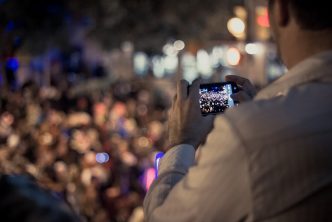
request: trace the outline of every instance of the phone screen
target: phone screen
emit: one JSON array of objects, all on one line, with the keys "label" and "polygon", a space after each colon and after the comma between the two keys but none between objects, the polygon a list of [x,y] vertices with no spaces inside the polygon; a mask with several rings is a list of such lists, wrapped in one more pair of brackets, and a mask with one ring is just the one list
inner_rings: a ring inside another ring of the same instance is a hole
[{"label": "phone screen", "polygon": [[229,82],[224,82],[226,83],[222,83],[204,84],[200,85],[200,108],[203,116],[204,115],[215,114],[224,112],[226,109],[235,106],[236,104],[232,98],[231,99],[230,95],[238,91],[238,89],[235,83]]}]

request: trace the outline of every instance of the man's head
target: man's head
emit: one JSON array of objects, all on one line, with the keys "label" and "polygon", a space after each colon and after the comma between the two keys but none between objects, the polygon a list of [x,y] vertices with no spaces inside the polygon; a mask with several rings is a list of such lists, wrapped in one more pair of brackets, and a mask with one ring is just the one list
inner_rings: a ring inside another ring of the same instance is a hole
[{"label": "man's head", "polygon": [[289,68],[306,58],[316,53],[327,50],[332,49],[332,14],[330,11],[330,1],[324,0],[268,0],[271,26],[272,32],[277,43],[281,56],[285,63]]},{"label": "man's head", "polygon": [[80,220],[72,213],[68,206],[61,201],[57,199],[45,190],[41,189],[36,183],[26,176],[19,176],[1,175],[0,173],[0,213],[1,221],[24,222],[76,222]]}]

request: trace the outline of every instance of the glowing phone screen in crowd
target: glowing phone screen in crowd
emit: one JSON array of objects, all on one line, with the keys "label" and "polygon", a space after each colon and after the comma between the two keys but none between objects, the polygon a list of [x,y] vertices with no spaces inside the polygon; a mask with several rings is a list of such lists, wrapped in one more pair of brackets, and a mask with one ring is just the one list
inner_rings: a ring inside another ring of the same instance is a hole
[{"label": "glowing phone screen in crowd", "polygon": [[232,98],[231,97],[232,94],[238,91],[237,87],[234,83],[230,82],[227,82],[223,83],[204,84],[200,86],[200,107],[202,115],[206,115],[213,114],[222,113],[228,108],[235,106],[236,104]]}]

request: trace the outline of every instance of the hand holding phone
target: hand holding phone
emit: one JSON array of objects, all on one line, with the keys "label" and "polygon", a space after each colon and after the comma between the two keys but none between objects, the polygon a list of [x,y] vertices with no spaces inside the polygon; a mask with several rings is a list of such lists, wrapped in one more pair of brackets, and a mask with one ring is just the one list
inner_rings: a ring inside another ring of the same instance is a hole
[{"label": "hand holding phone", "polygon": [[256,96],[257,92],[257,91],[254,85],[247,79],[240,76],[234,75],[229,75],[225,77],[225,80],[228,81],[236,83],[237,86],[239,90],[238,91],[238,92],[232,95],[232,98],[236,101],[241,102],[239,103],[250,101]]},{"label": "hand holding phone", "polygon": [[[200,100],[199,88],[202,83],[202,79],[196,79],[189,87],[189,83],[184,80],[179,81],[177,85],[177,93],[173,101],[172,107],[169,112],[168,125],[168,147],[170,148],[180,144],[187,144],[191,145],[196,149],[205,141],[207,136],[211,131],[213,127],[215,116],[202,116],[200,109],[199,98]],[[188,91],[188,86],[189,88],[189,94]]]}]

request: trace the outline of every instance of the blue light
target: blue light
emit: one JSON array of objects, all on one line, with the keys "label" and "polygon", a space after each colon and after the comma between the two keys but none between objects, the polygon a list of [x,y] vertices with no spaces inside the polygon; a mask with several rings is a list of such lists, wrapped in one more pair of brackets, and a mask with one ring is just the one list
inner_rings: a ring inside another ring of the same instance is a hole
[{"label": "blue light", "polygon": [[109,160],[110,159],[109,154],[108,154],[104,152],[105,153],[97,153],[96,156],[96,161],[101,164],[107,163]]},{"label": "blue light", "polygon": [[19,47],[22,43],[22,38],[19,36],[15,36],[14,41],[14,45],[13,43],[14,47],[18,48],[16,47]]},{"label": "blue light", "polygon": [[14,72],[16,72],[18,70],[19,66],[19,61],[15,58],[11,58],[7,60],[6,65],[6,69],[10,70]]},{"label": "blue light", "polygon": [[8,22],[5,29],[7,32],[10,32],[14,30],[15,26],[14,20],[13,22],[12,20]]},{"label": "blue light", "polygon": [[164,154],[163,152],[158,152],[155,157],[155,163],[154,161],[155,169],[155,178],[156,178],[158,177],[159,165],[160,160],[163,158]]},{"label": "blue light", "polygon": [[0,0],[0,4],[2,4],[6,2],[8,0]]}]

